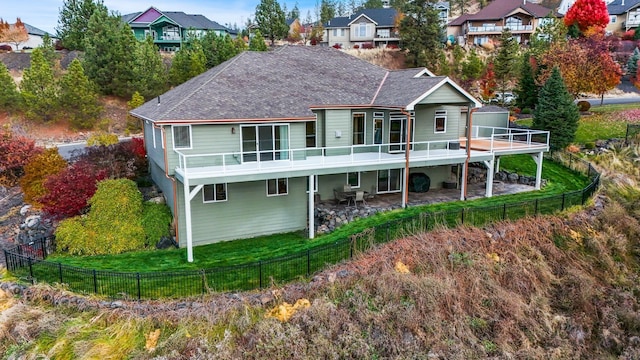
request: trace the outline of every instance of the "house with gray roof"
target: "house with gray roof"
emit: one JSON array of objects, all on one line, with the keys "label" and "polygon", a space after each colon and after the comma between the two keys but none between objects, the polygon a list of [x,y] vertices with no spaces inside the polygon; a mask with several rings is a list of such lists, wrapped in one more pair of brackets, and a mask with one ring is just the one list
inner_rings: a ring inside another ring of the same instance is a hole
[{"label": "house with gray roof", "polygon": [[447,29],[447,35],[455,37],[458,43],[480,45],[497,40],[505,28],[509,29],[518,43],[527,43],[537,27],[549,20],[548,15],[556,16],[554,10],[526,0],[494,0],[475,14],[463,14],[449,23]]},{"label": "house with gray roof", "polygon": [[[28,49],[32,49],[42,45],[44,36],[48,34],[51,39],[55,41],[56,38],[55,35],[50,34],[45,31],[33,26],[26,23],[23,23],[28,34],[28,40],[21,43],[16,50]],[[0,42],[0,45],[6,45],[15,46],[15,44],[8,43],[4,43]],[[10,26],[14,26],[14,24],[10,24]]]},{"label": "house with gray roof", "polygon": [[607,3],[607,8],[609,15],[610,21],[605,30],[609,33],[624,32],[628,31],[632,29],[637,29],[640,24],[640,0],[614,0]]},{"label": "house with gray roof", "polygon": [[161,11],[153,7],[151,7],[145,11],[128,14],[121,16],[123,21],[129,24],[135,36],[139,40],[144,40],[149,36],[153,38],[154,42],[161,50],[172,51],[179,49],[183,43],[187,42],[192,38],[202,36],[211,30],[218,35],[223,35],[227,34],[235,36],[235,32],[228,28],[199,14],[187,14],[183,12],[173,11]]},{"label": "house with gray roof", "polygon": [[397,11],[392,8],[380,8],[378,9],[364,9],[348,16],[336,17],[323,24],[324,32],[322,43],[331,46],[339,45],[343,48],[350,48],[356,45],[361,47],[366,44],[370,44],[375,47],[385,45],[399,45],[399,38],[395,23],[397,15]]},{"label": "house with gray roof", "polygon": [[[425,68],[388,70],[329,47],[284,46],[268,52],[244,52],[131,111],[132,115],[142,120],[152,179],[162,190],[173,213],[179,246],[187,248],[188,260],[193,261],[193,246],[216,242],[306,229],[311,239],[315,236],[315,211],[317,203],[392,193],[402,193],[401,207],[407,206],[411,198],[407,181],[413,173],[430,177],[430,184],[425,190],[439,188],[454,175],[461,199],[465,198],[465,175],[459,178],[455,174],[468,163],[480,163],[487,167],[486,196],[491,196],[496,159],[505,154],[531,154],[538,165],[538,189],[544,152],[548,150],[548,141],[533,140],[533,133],[548,139],[548,133],[509,129],[507,111],[476,111],[482,104],[448,77],[435,76]],[[473,125],[474,117],[481,125]]]}]

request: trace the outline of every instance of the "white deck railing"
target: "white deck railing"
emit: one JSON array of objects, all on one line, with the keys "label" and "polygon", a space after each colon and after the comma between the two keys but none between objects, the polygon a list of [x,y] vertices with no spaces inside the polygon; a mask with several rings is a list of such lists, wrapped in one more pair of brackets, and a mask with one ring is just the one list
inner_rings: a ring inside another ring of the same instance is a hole
[{"label": "white deck railing", "polygon": [[505,26],[468,26],[468,33],[487,32],[501,32],[505,29],[509,29],[512,32],[529,31],[533,31],[533,25],[509,25]]},{"label": "white deck railing", "polygon": [[472,126],[472,140],[485,140],[489,142],[489,146],[488,150],[492,152],[518,149],[549,148],[549,132],[547,131],[524,129],[483,126]]}]

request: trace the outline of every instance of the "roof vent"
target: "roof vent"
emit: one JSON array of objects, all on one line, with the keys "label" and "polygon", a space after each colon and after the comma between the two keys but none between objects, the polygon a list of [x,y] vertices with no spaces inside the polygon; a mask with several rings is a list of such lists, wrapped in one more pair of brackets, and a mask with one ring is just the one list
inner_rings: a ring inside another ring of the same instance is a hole
[{"label": "roof vent", "polygon": [[157,105],[159,106],[161,102],[160,100],[160,96],[158,96],[157,99]]}]

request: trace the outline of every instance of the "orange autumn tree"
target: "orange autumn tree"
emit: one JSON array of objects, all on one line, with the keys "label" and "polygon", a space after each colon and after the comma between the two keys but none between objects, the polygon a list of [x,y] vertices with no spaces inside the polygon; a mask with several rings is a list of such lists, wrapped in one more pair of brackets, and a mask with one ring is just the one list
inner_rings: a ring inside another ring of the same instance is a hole
[{"label": "orange autumn tree", "polygon": [[583,34],[588,33],[603,33],[609,21],[609,16],[606,3],[601,0],[577,0],[568,10],[564,18],[564,23],[568,28],[575,24]]},{"label": "orange autumn tree", "polygon": [[11,25],[4,21],[5,20],[0,19],[0,42],[4,42],[9,43],[15,45],[17,51],[20,44],[28,41],[29,37],[26,27],[19,17],[17,18],[15,24]]}]

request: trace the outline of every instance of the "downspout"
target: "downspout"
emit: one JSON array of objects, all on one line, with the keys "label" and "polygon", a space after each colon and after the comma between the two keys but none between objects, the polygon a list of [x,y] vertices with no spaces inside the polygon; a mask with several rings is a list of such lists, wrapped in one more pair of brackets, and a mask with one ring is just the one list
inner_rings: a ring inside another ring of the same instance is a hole
[{"label": "downspout", "polygon": [[165,177],[171,181],[173,189],[173,203],[174,215],[173,224],[175,231],[176,241],[179,245],[179,228],[177,198],[177,184],[175,178],[168,175],[168,165],[167,150],[166,135],[164,127],[160,126],[159,128],[154,122],[153,126],[154,130],[156,128],[160,129],[162,136],[163,149],[164,157]]},{"label": "downspout", "polygon": [[407,133],[405,153],[405,160],[404,183],[404,187],[403,189],[404,195],[402,199],[402,208],[406,208],[408,201],[409,174],[410,156],[410,144],[412,124],[412,119],[411,114],[404,109],[400,111],[407,116]]},{"label": "downspout", "polygon": [[472,126],[472,117],[473,113],[478,109],[474,107],[472,108],[470,107],[474,105],[471,103],[467,118],[467,129],[466,150],[467,154],[465,161],[464,168],[464,172],[463,170],[464,176],[463,183],[464,189],[463,200],[467,200],[468,182],[468,170],[470,159],[471,146]]}]

